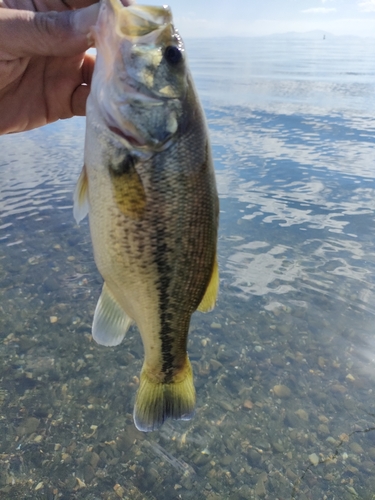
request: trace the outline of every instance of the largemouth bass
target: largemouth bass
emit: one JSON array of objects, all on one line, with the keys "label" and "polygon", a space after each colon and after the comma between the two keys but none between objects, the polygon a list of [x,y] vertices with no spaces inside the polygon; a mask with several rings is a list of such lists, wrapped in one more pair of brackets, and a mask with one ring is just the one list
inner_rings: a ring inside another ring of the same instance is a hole
[{"label": "largemouth bass", "polygon": [[78,223],[88,212],[95,262],[105,282],[95,312],[92,329],[93,338],[100,344],[112,346],[120,343],[130,325],[135,321],[140,331],[145,355],[134,411],[134,423],[139,430],[151,431],[160,427],[166,418],[189,420],[194,413],[195,397],[192,369],[187,353],[187,338],[191,316],[195,310],[208,311],[215,306],[219,279],[216,252],[219,206],[206,121],[187,64],[183,42],[174,27],[170,7],[124,6],[120,0],[102,0],[98,21],[92,31],[97,51],[97,58],[87,105],[87,119],[84,166],[75,191],[74,214]]}]

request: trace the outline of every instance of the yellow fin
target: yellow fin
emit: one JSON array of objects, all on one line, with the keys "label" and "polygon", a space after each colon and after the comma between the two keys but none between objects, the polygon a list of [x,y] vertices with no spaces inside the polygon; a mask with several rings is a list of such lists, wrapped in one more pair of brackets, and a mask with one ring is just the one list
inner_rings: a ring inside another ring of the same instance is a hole
[{"label": "yellow fin", "polygon": [[89,210],[88,189],[88,179],[86,171],[85,164],[83,167],[76,186],[74,194],[74,203],[73,214],[77,224],[86,216]]},{"label": "yellow fin", "polygon": [[143,367],[140,377],[140,386],[137,394],[133,417],[135,425],[139,431],[148,432],[159,429],[167,417],[176,420],[190,420],[194,414],[195,400],[195,390],[193,382],[193,374],[190,362],[187,356],[184,371],[178,374],[178,381],[167,383],[156,382],[151,379]]},{"label": "yellow fin", "polygon": [[119,304],[105,282],[95,310],[92,328],[92,334],[94,339],[98,344],[108,346],[114,346],[120,344],[133,321],[125,312]]},{"label": "yellow fin", "polygon": [[203,312],[208,312],[212,310],[215,306],[218,292],[219,284],[219,271],[218,266],[217,257],[215,256],[214,264],[210,281],[208,285],[204,296],[202,300],[197,309],[198,311]]}]

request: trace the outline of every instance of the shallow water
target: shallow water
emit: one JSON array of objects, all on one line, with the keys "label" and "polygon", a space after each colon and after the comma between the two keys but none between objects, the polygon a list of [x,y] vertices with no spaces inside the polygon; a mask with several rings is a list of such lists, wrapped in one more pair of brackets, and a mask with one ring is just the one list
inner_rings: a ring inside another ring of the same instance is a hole
[{"label": "shallow water", "polygon": [[158,433],[142,434],[134,428],[131,416],[143,354],[140,338],[134,327],[119,348],[98,347],[90,338],[90,325],[102,282],[93,262],[87,220],[77,227],[72,216],[72,193],[83,159],[84,120],[74,118],[30,133],[0,137],[0,497],[34,499],[192,499],[374,499],[375,484],[374,318],[375,312],[375,41],[357,39],[269,37],[256,39],[196,40],[187,43],[194,76],[209,119],[221,204],[219,251],[221,286],[217,307],[211,314],[194,314],[189,339],[189,351],[194,367],[197,392],[197,415],[189,422],[167,422]]}]

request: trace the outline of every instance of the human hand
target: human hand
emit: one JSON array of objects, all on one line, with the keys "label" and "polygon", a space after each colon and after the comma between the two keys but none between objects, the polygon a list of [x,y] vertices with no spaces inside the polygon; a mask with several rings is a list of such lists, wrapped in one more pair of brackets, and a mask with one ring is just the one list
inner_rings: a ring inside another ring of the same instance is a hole
[{"label": "human hand", "polygon": [[96,0],[0,0],[0,134],[30,130],[63,118],[69,118],[75,115],[85,115],[85,106],[94,65],[95,57],[85,53],[92,43],[89,35],[91,26],[95,24],[99,8]]}]

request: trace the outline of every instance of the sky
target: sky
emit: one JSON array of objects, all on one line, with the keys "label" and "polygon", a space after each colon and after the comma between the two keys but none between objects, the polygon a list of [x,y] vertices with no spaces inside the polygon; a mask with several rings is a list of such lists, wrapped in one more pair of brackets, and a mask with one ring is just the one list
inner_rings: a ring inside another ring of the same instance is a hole
[{"label": "sky", "polygon": [[172,9],[176,26],[183,37],[247,36],[260,36],[278,33],[295,32],[305,32],[315,30],[320,30],[337,35],[350,35],[368,37],[375,37],[375,0],[187,0],[166,0]]}]

